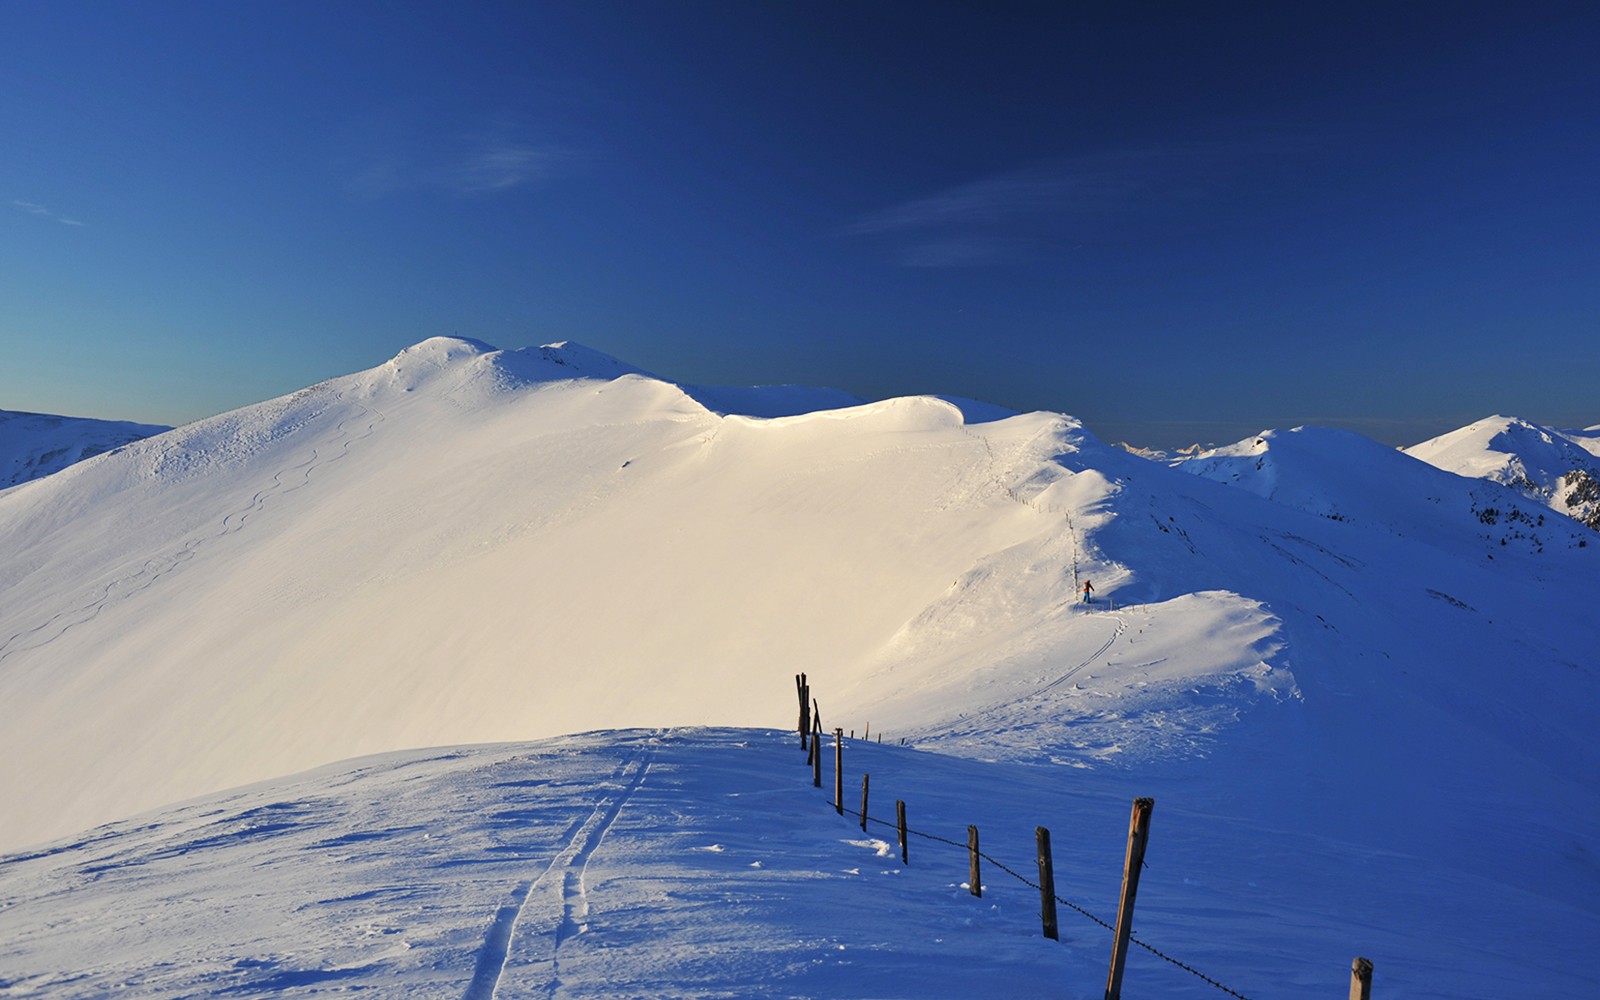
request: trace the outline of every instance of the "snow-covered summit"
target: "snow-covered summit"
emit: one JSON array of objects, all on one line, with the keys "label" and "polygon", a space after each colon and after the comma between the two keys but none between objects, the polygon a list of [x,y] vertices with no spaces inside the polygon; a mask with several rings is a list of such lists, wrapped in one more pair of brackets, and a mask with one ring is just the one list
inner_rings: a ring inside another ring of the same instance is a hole
[{"label": "snow-covered summit", "polygon": [[1406,454],[1459,475],[1500,483],[1556,511],[1600,530],[1600,435],[1593,430],[1563,430],[1534,424],[1519,418],[1495,415],[1405,449]]},{"label": "snow-covered summit", "polygon": [[1237,487],[1280,504],[1337,521],[1353,521],[1442,546],[1459,546],[1483,543],[1541,551],[1547,547],[1568,548],[1588,543],[1588,535],[1566,521],[1546,521],[1545,511],[1514,491],[1491,482],[1463,483],[1458,477],[1350,431],[1316,427],[1298,427],[1288,431],[1269,430],[1228,446],[1212,449],[1173,463],[1182,471]]}]

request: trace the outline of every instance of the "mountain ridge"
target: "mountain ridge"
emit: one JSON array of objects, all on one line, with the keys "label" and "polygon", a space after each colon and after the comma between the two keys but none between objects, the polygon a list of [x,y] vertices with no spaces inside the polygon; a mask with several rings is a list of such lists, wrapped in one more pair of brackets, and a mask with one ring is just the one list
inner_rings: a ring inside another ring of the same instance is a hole
[{"label": "mountain ridge", "polygon": [[[361,755],[639,727],[787,725],[794,711],[791,675],[810,675],[827,725],[866,731],[1047,781],[1080,774],[1100,788],[1154,788],[1227,825],[1244,853],[1273,851],[1265,830],[1319,837],[1341,857],[1399,857],[1426,882],[1427,903],[1346,864],[1340,871],[1400,927],[1441,925],[1440,938],[1480,941],[1494,930],[1473,914],[1487,891],[1510,921],[1533,921],[1547,904],[1600,926],[1588,857],[1600,847],[1600,812],[1588,784],[1600,761],[1591,733],[1597,712],[1600,578],[1586,528],[1565,520],[1482,519],[1530,504],[1507,486],[1452,475],[1357,436],[1312,430],[1270,432],[1172,468],[1103,443],[1068,414],[1015,414],[931,395],[804,410],[808,402],[850,403],[827,389],[738,390],[720,411],[680,386],[568,348],[514,352],[451,339],[419,345],[378,366],[171,431],[0,495],[0,756],[20,764],[1,773],[0,851],[171,803]],[[1416,816],[1439,834],[1418,850]]]}]

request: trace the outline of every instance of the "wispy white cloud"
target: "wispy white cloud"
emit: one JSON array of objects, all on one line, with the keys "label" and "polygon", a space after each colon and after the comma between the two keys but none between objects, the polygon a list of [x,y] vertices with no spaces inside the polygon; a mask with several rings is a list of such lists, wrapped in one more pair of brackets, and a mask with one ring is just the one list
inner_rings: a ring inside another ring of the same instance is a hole
[{"label": "wispy white cloud", "polygon": [[474,141],[442,179],[445,185],[462,194],[494,194],[547,181],[570,169],[577,157],[572,151],[555,146],[513,141],[503,136],[487,136]]},{"label": "wispy white cloud", "polygon": [[14,199],[11,204],[20,210],[30,214],[53,220],[61,224],[73,227],[82,227],[87,225],[79,220],[60,215],[54,212],[44,205],[27,201]]},{"label": "wispy white cloud", "polygon": [[436,191],[462,197],[488,197],[537,186],[577,171],[584,157],[572,148],[531,138],[527,127],[503,121],[476,130],[436,131],[417,124],[390,122],[359,130],[348,142],[349,149],[339,162],[349,190],[361,197],[375,200],[415,191]]},{"label": "wispy white cloud", "polygon": [[841,228],[842,235],[882,242],[895,262],[913,267],[960,267],[987,266],[1020,261],[1045,249],[1073,244],[1113,222],[1124,224],[1152,219],[1186,204],[1199,203],[1248,179],[1268,158],[1308,146],[1304,139],[1275,137],[1267,140],[1179,143],[1069,157],[1045,165],[999,173],[868,213]]}]

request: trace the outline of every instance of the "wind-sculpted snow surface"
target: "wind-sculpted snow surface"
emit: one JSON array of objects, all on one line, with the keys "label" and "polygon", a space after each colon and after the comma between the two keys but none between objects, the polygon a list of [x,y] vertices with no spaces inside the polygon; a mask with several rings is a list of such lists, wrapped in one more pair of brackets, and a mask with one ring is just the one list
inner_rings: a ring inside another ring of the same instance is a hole
[{"label": "wind-sculpted snow surface", "polygon": [[[683,389],[571,345],[504,353],[471,341],[436,339],[406,350],[385,365],[132,445],[113,458],[7,494],[0,506],[8,552],[0,571],[0,691],[8,712],[0,749],[25,762],[0,788],[30,805],[1,819],[0,843],[18,844],[184,797],[357,754],[422,745],[510,739],[616,725],[774,721],[787,712],[771,677],[830,668],[901,729],[945,720],[936,705],[907,703],[873,679],[898,668],[941,690],[974,668],[1048,672],[1105,642],[1104,628],[1074,606],[1076,576],[1100,572],[1105,593],[1134,577],[1097,554],[1091,537],[1118,485],[1093,465],[1109,453],[1069,417],[1013,414],[926,396],[761,418],[760,392]],[[1199,655],[1200,645],[1173,670],[1238,692],[1229,675],[1270,671],[1255,655]],[[807,390],[773,389],[776,410],[792,410]],[[1008,699],[1027,693],[1028,673],[999,682]],[[1096,749],[1139,740],[1101,732]],[[822,407],[844,402],[836,393],[809,392]],[[1063,708],[1080,700],[1059,688]]]}]

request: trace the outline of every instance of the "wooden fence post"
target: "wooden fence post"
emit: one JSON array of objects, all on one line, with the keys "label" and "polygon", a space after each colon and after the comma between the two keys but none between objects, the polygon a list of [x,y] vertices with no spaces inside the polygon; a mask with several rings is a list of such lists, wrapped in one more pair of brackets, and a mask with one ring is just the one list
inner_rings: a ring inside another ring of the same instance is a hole
[{"label": "wooden fence post", "polygon": [[1356,957],[1353,962],[1352,969],[1352,978],[1349,996],[1350,1000],[1371,1000],[1371,981],[1373,970],[1373,963],[1368,959],[1361,957]]},{"label": "wooden fence post", "polygon": [[864,772],[862,781],[861,804],[861,828],[864,833],[867,829],[868,798],[869,784],[869,775]]},{"label": "wooden fence post", "polygon": [[982,892],[980,877],[980,866],[979,837],[978,828],[974,825],[968,825],[969,872],[969,885],[971,894],[975,897],[982,897]]},{"label": "wooden fence post", "polygon": [[1043,928],[1043,936],[1053,940],[1059,940],[1056,905],[1053,881],[1053,868],[1049,830],[1039,825],[1036,829],[1036,838],[1041,898],[1041,917]]},{"label": "wooden fence post", "polygon": [[843,816],[842,791],[843,787],[842,774],[842,764],[843,732],[842,728],[834,728],[835,742],[835,773],[834,794],[836,810],[839,815]]},{"label": "wooden fence post", "polygon": [[906,806],[903,800],[896,800],[897,829],[903,864],[909,864],[906,812]]},{"label": "wooden fence post", "polygon": [[805,673],[800,673],[797,677],[797,691],[799,699],[799,719],[798,726],[801,748],[806,750],[808,746],[809,714],[808,710],[809,690]]},{"label": "wooden fence post", "polygon": [[[816,758],[820,753],[820,747],[817,740],[817,734],[820,730],[820,709],[814,697],[811,701],[812,714],[809,728],[812,732],[811,742],[808,751],[808,764],[816,765]],[[806,691],[809,697],[809,686]]]},{"label": "wooden fence post", "polygon": [[1120,992],[1128,949],[1135,899],[1147,843],[1153,802],[1153,798],[1137,798],[1133,802],[1122,887],[1114,938],[1114,946],[1104,1000],[1120,1000]]},{"label": "wooden fence post", "polygon": [[819,724],[814,724],[811,735],[812,743],[812,752],[811,756],[813,769],[813,779],[814,787],[821,788],[821,749],[820,745],[821,731]]}]

